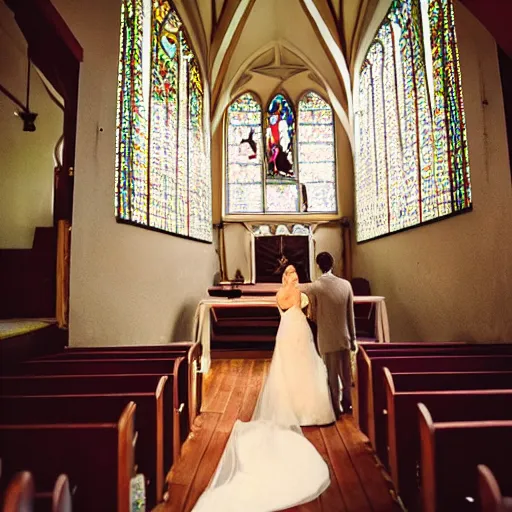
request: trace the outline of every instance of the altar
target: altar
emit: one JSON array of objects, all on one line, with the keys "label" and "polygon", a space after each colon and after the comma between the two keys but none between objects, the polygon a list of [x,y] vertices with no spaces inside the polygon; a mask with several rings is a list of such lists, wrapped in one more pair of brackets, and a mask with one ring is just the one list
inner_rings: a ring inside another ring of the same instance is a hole
[{"label": "altar", "polygon": [[[192,338],[196,342],[201,342],[202,348],[201,373],[207,373],[211,363],[210,347],[211,343],[211,307],[246,308],[250,307],[277,308],[275,295],[280,285],[275,283],[260,283],[258,284],[243,284],[236,286],[241,292],[241,297],[230,299],[223,297],[211,297],[201,300],[197,306],[194,318]],[[354,296],[354,304],[372,304],[375,308],[375,325],[376,341],[382,343],[390,343],[389,323],[387,313],[385,297],[381,296]],[[232,289],[232,285],[222,285],[210,288],[215,290]]]}]

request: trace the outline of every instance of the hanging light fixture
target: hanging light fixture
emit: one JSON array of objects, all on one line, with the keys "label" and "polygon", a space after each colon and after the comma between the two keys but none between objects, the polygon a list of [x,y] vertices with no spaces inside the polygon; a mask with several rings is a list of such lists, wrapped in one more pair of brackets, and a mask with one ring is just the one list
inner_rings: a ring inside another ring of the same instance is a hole
[{"label": "hanging light fixture", "polygon": [[38,114],[30,111],[29,103],[30,93],[31,61],[27,54],[27,60],[28,64],[27,71],[27,79],[26,102],[26,106],[4,87],[0,83],[0,92],[2,92],[16,104],[20,107],[20,110],[16,111],[15,114],[17,116],[23,121],[23,131],[32,132],[36,131],[35,120]]},{"label": "hanging light fixture", "polygon": [[23,131],[32,132],[36,130],[35,124],[35,120],[38,114],[30,111],[29,103],[30,95],[30,87],[31,67],[31,63],[30,59],[27,54],[27,80],[26,101],[26,105],[25,109],[17,114],[21,118],[23,122]]}]

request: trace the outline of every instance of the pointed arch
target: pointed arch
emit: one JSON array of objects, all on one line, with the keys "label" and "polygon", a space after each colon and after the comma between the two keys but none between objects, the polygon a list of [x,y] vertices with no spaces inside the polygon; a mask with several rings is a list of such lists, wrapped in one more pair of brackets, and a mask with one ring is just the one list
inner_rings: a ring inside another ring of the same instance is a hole
[{"label": "pointed arch", "polygon": [[331,213],[336,212],[336,181],[335,138],[334,117],[332,108],[326,100],[317,92],[309,90],[304,92],[299,99],[297,109],[297,141],[298,165],[300,172],[300,182],[306,189],[307,193],[303,207],[305,211],[312,212]]},{"label": "pointed arch", "polygon": [[223,91],[214,102],[212,106],[212,132],[215,132],[222,120],[227,106],[231,101],[233,93],[233,89],[242,76],[250,66],[253,61],[273,48],[278,44],[284,48],[296,54],[320,79],[327,94],[334,111],[345,131],[352,148],[353,146],[353,140],[352,129],[346,109],[342,106],[342,102],[318,67],[294,45],[286,40],[273,41],[262,47],[256,52],[248,57],[242,64],[237,72],[223,89]]}]

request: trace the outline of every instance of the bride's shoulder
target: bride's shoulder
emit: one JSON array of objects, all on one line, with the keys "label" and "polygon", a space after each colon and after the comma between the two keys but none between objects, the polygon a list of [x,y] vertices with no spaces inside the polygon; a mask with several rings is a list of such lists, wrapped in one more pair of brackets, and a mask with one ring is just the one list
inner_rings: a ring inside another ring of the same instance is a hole
[{"label": "bride's shoulder", "polygon": [[301,309],[304,308],[309,305],[310,301],[309,302],[309,297],[303,292],[300,293],[301,303]]}]

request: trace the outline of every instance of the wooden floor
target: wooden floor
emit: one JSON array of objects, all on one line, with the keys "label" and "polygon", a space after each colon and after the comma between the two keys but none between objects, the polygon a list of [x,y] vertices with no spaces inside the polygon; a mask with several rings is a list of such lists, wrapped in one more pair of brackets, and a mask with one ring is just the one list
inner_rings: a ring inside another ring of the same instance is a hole
[{"label": "wooden floor", "polygon": [[[168,476],[169,488],[167,502],[157,507],[154,512],[175,512],[190,511],[212,477],[236,418],[247,422],[252,415],[261,387],[270,365],[270,360],[233,359],[229,360],[212,360],[212,370],[205,376],[202,413],[196,420],[193,430],[183,447],[181,459],[175,464]],[[375,458],[366,438],[357,428],[352,417],[347,415],[330,427],[308,427],[303,429],[305,435],[314,445],[329,465],[331,476],[331,485],[316,501],[287,510],[297,512],[330,512],[401,511],[394,498],[395,493],[389,480],[384,474]]]}]

